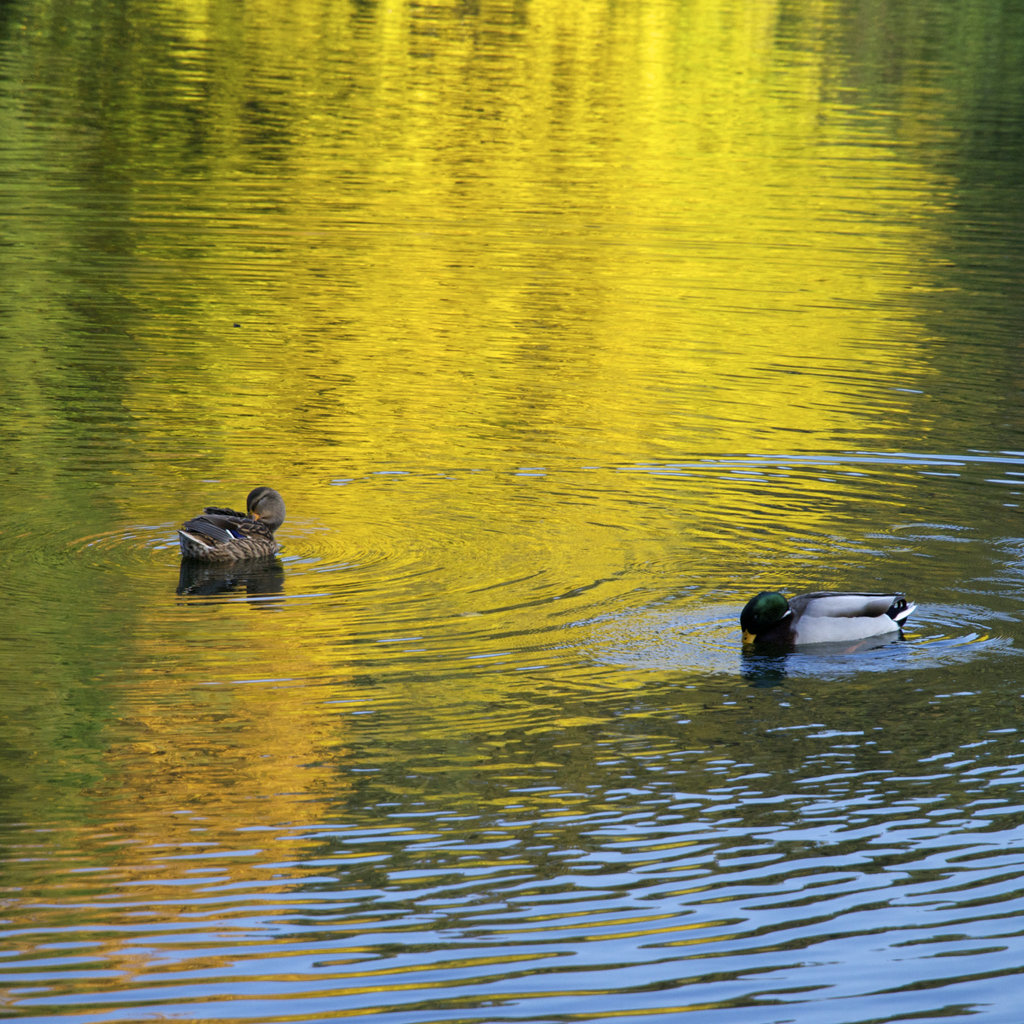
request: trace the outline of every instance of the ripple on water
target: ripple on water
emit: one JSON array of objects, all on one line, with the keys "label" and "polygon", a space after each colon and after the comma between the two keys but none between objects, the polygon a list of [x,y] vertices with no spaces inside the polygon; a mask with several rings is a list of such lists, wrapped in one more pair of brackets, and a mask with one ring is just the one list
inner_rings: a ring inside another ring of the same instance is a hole
[{"label": "ripple on water", "polygon": [[[482,660],[513,670],[548,666],[571,648],[563,630],[567,624],[598,615],[614,603],[624,584],[620,573],[592,580],[570,576],[559,566],[539,566],[528,571],[510,565],[504,549],[497,556],[472,558],[464,545],[454,545],[442,531],[426,529],[415,537],[397,537],[383,524],[379,535],[393,540],[390,544],[356,546],[348,537],[296,521],[278,559],[212,565],[180,560],[174,526],[131,527],[78,538],[67,545],[63,556],[85,569],[117,575],[126,594],[144,586],[150,592],[157,579],[192,607],[211,601],[245,604],[255,602],[295,612],[287,628],[297,640],[325,649],[345,648],[348,663],[353,657],[391,671],[432,670],[442,665],[448,672],[473,672]],[[151,628],[159,628],[158,619],[175,613],[165,604],[150,615]]]},{"label": "ripple on water", "polygon": [[740,607],[715,605],[680,611],[657,610],[609,617],[594,624],[601,628],[593,656],[601,663],[648,669],[747,677],[770,681],[775,675],[827,678],[847,677],[856,674],[928,669],[1014,651],[1012,637],[993,631],[991,609],[965,605],[928,605],[917,607],[912,625],[901,638],[893,635],[856,644],[807,645],[790,652],[760,652],[743,647],[739,627]]},{"label": "ripple on water", "polygon": [[[131,526],[74,539],[57,556],[118,574],[149,588],[162,573],[186,601],[217,599],[231,601],[270,595],[284,607],[323,610],[294,625],[308,640],[335,645],[406,645],[406,665],[497,658],[514,667],[574,659],[598,665],[734,675],[756,674],[759,656],[740,649],[736,606],[706,602],[701,595],[734,581],[737,564],[745,564],[749,524],[735,511],[766,494],[764,516],[778,516],[779,482],[798,483],[791,502],[826,506],[840,476],[843,502],[852,503],[861,489],[878,487],[863,471],[866,466],[891,465],[910,482],[948,461],[854,453],[833,457],[705,458],[672,465],[419,474],[377,474],[336,481],[322,505],[325,514],[289,521],[283,554],[269,566],[183,567],[178,578],[177,523]],[[834,676],[939,666],[1013,648],[1010,629],[999,631],[999,617],[989,608],[951,602],[920,605],[904,640],[868,649],[803,649],[785,657],[786,674]],[[810,565],[854,567],[897,549],[906,560],[948,546],[972,559],[973,533],[940,521],[894,522],[881,532],[831,533],[828,517],[787,527],[786,540]],[[764,574],[778,572],[770,533],[762,530]],[[685,592],[685,607],[668,609]],[[346,530],[346,516],[362,517]],[[706,500],[711,487],[720,500]]]},{"label": "ripple on water", "polygon": [[[751,720],[756,746],[708,717],[690,727],[691,702],[675,703],[677,686],[647,686],[652,678],[722,677],[764,687],[788,679],[863,680],[875,694],[889,678],[1010,653],[1014,631],[983,597],[952,588],[953,599],[921,602],[905,638],[862,651],[805,649],[782,656],[749,654],[740,647],[734,553],[743,528],[700,506],[703,482],[681,488],[668,476],[603,501],[607,475],[533,480],[537,528],[511,493],[514,522],[471,529],[490,514],[480,501],[456,529],[440,503],[410,525],[400,520],[423,495],[407,482],[386,498],[397,507],[355,536],[309,522],[290,522],[283,555],[275,563],[282,607],[290,610],[287,657],[257,701],[190,703],[181,687],[168,687],[167,737],[196,736],[182,761],[158,733],[162,704],[147,700],[144,726],[117,724],[123,739],[108,793],[120,793],[122,773],[138,765],[150,801],[155,765],[169,764],[166,803],[123,805],[138,834],[106,824],[92,841],[83,826],[64,865],[48,850],[31,851],[74,899],[76,949],[55,950],[51,938],[70,925],[59,897],[16,907],[20,1009],[85,1020],[79,992],[67,997],[62,976],[94,969],[126,980],[97,982],[88,993],[93,1014],[128,1012],[144,1001],[146,980],[122,962],[154,960],[169,1007],[200,1007],[214,991],[236,1018],[266,1019],[266,986],[278,992],[296,1019],[360,1012],[397,1021],[419,1014],[486,1021],[501,1004],[513,1015],[614,1018],[609,992],[623,993],[632,1013],[649,994],[677,1016],[698,1003],[722,1010],[728,1020],[762,1024],[766,1001],[837,1006],[830,1020],[886,1018],[898,988],[942,991],[960,960],[978,974],[1013,973],[998,922],[1020,912],[1020,889],[1004,883],[1020,868],[1020,857],[995,830],[1018,809],[1019,766],[999,757],[992,737],[945,769],[957,784],[925,790],[909,766],[932,749],[924,746],[899,762],[873,741],[844,745],[826,734],[844,727],[821,699],[809,719],[799,710]],[[60,557],[128,578],[128,597],[159,580],[173,591],[179,565],[173,524],[110,531],[66,543]],[[140,630],[162,614],[180,639],[180,669],[195,652],[186,618],[215,595],[198,589],[153,608]],[[899,539],[933,548],[970,548],[966,533],[914,524]],[[822,557],[864,560],[869,543],[852,533]],[[239,607],[221,608],[227,658],[237,658]],[[558,663],[559,672],[524,673],[513,700],[494,676]],[[233,776],[224,804],[195,799],[211,791],[223,764]],[[230,828],[230,820],[251,821],[254,810],[292,824]],[[280,678],[315,679],[322,669],[325,687],[279,686]],[[327,658],[293,668],[304,642]],[[567,508],[583,509],[567,531],[550,527]],[[749,690],[757,714],[784,703]],[[377,685],[389,670],[403,673],[411,685]],[[334,702],[318,733],[316,714],[325,695]],[[673,539],[680,506],[695,519]],[[623,690],[627,681],[645,689],[641,703]],[[816,542],[816,525],[803,523],[799,538]],[[864,956],[872,957],[871,985],[864,986]],[[197,906],[212,925],[196,933]],[[778,758],[773,739],[796,755]],[[891,550],[892,529],[876,545]]]},{"label": "ripple on water", "polygon": [[[181,562],[175,525],[144,526],[136,525],[78,538],[70,542],[64,554],[67,559],[76,561],[84,572],[113,574],[123,581],[126,589],[151,587],[155,576],[166,574],[168,588],[175,579],[182,593],[195,592],[209,596],[233,590],[235,584],[226,567]],[[180,566],[179,576],[171,577],[172,566]]]},{"label": "ripple on water", "polygon": [[67,556],[82,561],[87,567],[122,571],[137,568],[147,573],[152,571],[154,559],[164,552],[178,552],[177,527],[166,524],[152,525],[134,525],[74,539],[67,546]]}]

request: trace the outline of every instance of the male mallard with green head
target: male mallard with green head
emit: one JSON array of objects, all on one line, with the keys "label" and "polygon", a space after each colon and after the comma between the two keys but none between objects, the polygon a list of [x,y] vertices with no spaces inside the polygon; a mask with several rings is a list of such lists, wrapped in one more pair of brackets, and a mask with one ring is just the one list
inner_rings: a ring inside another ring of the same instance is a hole
[{"label": "male mallard with green head", "polygon": [[274,556],[281,548],[274,538],[275,530],[280,527],[285,517],[285,506],[280,493],[268,487],[262,486],[252,490],[247,497],[245,514],[227,508],[207,507],[202,514],[184,523],[178,532],[182,557],[211,562],[225,562]]},{"label": "male mallard with green head", "polygon": [[780,592],[764,591],[752,598],[743,609],[740,618],[744,642],[786,644],[839,643],[855,641],[900,631],[904,622],[915,609],[902,594],[867,594],[824,591],[804,594],[788,599]]}]

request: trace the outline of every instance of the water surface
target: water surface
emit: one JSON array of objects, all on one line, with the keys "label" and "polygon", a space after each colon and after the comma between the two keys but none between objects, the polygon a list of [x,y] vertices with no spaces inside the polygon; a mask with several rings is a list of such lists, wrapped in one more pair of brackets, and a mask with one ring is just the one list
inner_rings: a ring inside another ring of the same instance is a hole
[{"label": "water surface", "polygon": [[[628,1021],[678,1017],[738,1024],[964,1019],[1016,1022],[1022,992],[1022,686],[1024,424],[1019,376],[1024,23],[1004,5],[701,2],[422,4],[31,4],[14,1],[0,11],[0,431],[3,479],[0,781],[2,1014],[35,1021]],[[761,653],[741,648],[737,614],[748,597],[764,588],[904,589],[919,605],[904,637],[873,648]],[[278,487],[288,504],[281,557],[263,566],[204,572],[180,565],[174,530],[206,504],[238,506],[256,484]]]}]

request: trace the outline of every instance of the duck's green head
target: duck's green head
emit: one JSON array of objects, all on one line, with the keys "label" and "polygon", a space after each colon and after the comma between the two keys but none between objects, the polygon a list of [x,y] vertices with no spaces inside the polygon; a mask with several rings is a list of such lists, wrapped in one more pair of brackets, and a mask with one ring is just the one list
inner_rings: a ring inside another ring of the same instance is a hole
[{"label": "duck's green head", "polygon": [[740,618],[744,642],[752,642],[782,622],[790,613],[788,601],[782,593],[775,591],[764,591],[752,598],[743,609]]}]

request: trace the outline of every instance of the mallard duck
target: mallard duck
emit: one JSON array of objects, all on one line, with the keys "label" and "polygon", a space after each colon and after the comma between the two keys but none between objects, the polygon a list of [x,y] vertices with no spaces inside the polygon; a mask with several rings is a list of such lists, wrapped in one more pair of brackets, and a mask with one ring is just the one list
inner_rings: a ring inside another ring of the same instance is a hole
[{"label": "mallard duck", "polygon": [[788,600],[781,592],[764,591],[752,598],[743,609],[740,619],[744,643],[759,642],[782,644],[843,643],[900,631],[904,622],[916,607],[901,594],[872,594],[833,592],[828,591],[803,594]]},{"label": "mallard duck", "polygon": [[184,523],[178,532],[182,557],[211,562],[225,562],[274,556],[281,548],[274,538],[274,534],[285,519],[285,506],[280,493],[268,487],[262,486],[252,490],[247,497],[245,514],[227,508],[207,507],[202,514]]}]

